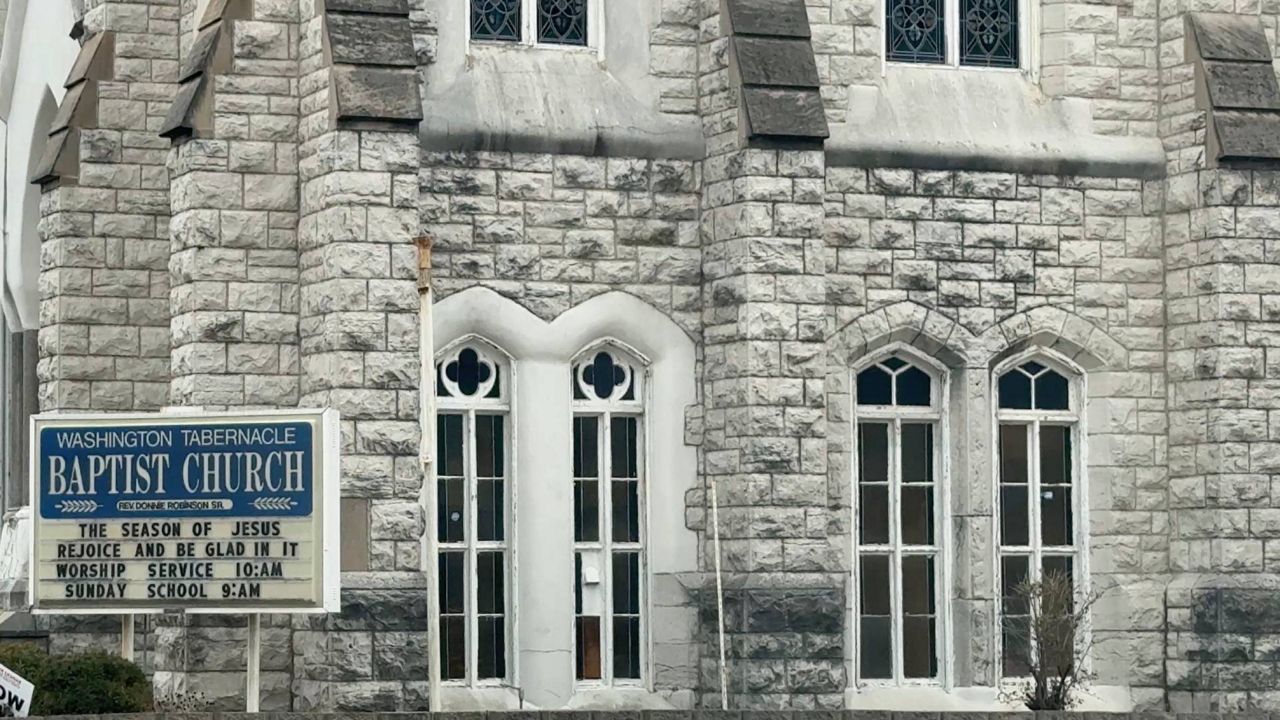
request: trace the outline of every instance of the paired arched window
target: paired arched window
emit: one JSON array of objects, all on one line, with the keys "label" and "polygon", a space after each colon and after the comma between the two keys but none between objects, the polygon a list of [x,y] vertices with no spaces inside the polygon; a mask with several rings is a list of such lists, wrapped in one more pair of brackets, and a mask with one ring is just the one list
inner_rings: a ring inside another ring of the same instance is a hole
[{"label": "paired arched window", "polygon": [[939,621],[943,595],[940,552],[943,533],[939,498],[943,412],[940,373],[899,351],[878,360],[856,374],[855,403],[857,451],[855,509],[857,519],[855,532],[857,597],[857,671],[859,680],[900,682],[938,677],[940,664]]},{"label": "paired arched window", "polygon": [[614,345],[604,345],[581,355],[572,366],[570,382],[573,401],[575,669],[578,681],[639,681],[643,659],[644,534],[643,530],[644,426],[643,366],[635,357]]},{"label": "paired arched window", "polygon": [[436,525],[441,679],[448,681],[479,683],[506,679],[510,646],[509,609],[510,465],[510,366],[502,352],[482,341],[469,341],[443,353],[435,367],[437,407],[436,432]]},{"label": "paired arched window", "polygon": [[[854,369],[854,508],[855,671],[860,684],[911,684],[943,677],[944,610],[951,589],[944,586],[947,481],[944,456],[947,451],[945,370],[904,350],[892,350]],[[997,441],[995,525],[1002,675],[1013,677],[1027,675],[1030,648],[1030,611],[1021,588],[1041,581],[1050,573],[1061,573],[1078,588],[1082,583],[1082,532],[1079,521],[1082,378],[1069,364],[1046,351],[1005,361],[992,373]]]}]

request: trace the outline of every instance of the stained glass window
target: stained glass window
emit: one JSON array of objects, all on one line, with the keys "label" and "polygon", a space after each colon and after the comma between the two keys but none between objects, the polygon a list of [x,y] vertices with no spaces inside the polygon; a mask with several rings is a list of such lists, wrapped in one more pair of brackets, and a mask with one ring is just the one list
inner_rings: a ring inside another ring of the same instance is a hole
[{"label": "stained glass window", "polygon": [[541,43],[547,43],[586,46],[587,42],[587,8],[588,0],[538,0],[537,25],[537,40]]},{"label": "stained glass window", "polygon": [[960,0],[960,64],[970,66],[1017,68],[1019,61],[1017,0]]},{"label": "stained glass window", "polygon": [[886,43],[888,60],[898,62],[923,63],[941,63],[945,61],[945,17],[943,0],[887,0]]},{"label": "stained glass window", "polygon": [[471,0],[471,35],[473,40],[504,41],[520,42],[521,38],[521,8],[522,0]]}]

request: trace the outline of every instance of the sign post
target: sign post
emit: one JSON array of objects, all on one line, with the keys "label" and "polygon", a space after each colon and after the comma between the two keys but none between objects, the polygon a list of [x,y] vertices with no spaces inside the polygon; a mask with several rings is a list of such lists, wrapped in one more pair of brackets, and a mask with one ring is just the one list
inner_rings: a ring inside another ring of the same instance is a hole
[{"label": "sign post", "polygon": [[40,415],[33,418],[31,438],[33,516],[29,601],[35,613],[121,614],[121,655],[133,657],[133,613],[181,612],[248,614],[247,708],[257,710],[259,692],[260,613],[321,613],[339,609],[339,430],[336,410],[139,415]]}]

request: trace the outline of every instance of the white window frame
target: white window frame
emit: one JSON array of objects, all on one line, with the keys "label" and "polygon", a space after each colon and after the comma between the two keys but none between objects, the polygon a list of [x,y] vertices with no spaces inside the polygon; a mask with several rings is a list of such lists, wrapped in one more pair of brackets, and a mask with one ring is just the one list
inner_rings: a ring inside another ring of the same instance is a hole
[{"label": "white window frame", "polygon": [[[951,571],[952,557],[950,495],[949,409],[950,375],[946,368],[907,345],[894,343],[862,359],[850,369],[852,451],[850,501],[851,512],[850,535],[852,585],[849,630],[853,685],[859,689],[903,687],[940,686],[949,690],[953,682],[952,608]],[[931,546],[908,546],[910,551],[904,553],[898,509],[901,488],[900,433],[904,422],[932,422],[935,428],[934,444],[935,544]],[[900,581],[903,555],[931,555],[935,558],[935,587],[937,676],[933,678],[904,678],[902,646],[902,599]],[[860,606],[861,576],[861,557],[864,553],[891,556],[891,645],[893,678],[861,678]],[[859,542],[859,424],[864,421],[889,423],[890,477],[889,507],[890,541],[888,545],[861,546]],[[897,406],[859,406],[857,398],[857,375],[896,354],[931,377],[931,405],[927,407]]]},{"label": "white window frame", "polygon": [[990,67],[960,64],[960,0],[943,0],[943,9],[946,26],[944,40],[945,44],[944,61],[940,63],[918,63],[890,60],[888,54],[887,32],[889,0],[880,0],[878,4],[879,40],[881,45],[882,75],[887,74],[889,68],[920,68],[1003,73],[1024,73],[1038,80],[1040,59],[1040,9],[1038,0],[1017,0],[1019,57],[1018,67],[1012,68]]},{"label": "white window frame", "polygon": [[[514,473],[516,458],[514,396],[515,375],[511,357],[496,345],[478,336],[468,336],[452,343],[437,353],[432,365],[431,391],[436,401],[430,430],[436,431],[440,415],[461,415],[464,419],[464,481],[467,495],[465,540],[461,543],[439,543],[437,522],[438,512],[439,447],[432,465],[430,493],[435,501],[428,510],[430,549],[428,568],[435,578],[433,585],[437,594],[440,584],[438,557],[443,550],[465,551],[465,632],[467,671],[465,679],[444,679],[438,643],[428,660],[436,665],[432,676],[440,678],[443,687],[519,687],[518,627],[515,596],[518,568],[516,552],[517,500]],[[477,535],[476,414],[504,416],[504,541],[477,541]],[[479,620],[476,575],[477,554],[488,549],[504,551],[505,678],[478,678],[478,632]],[[469,347],[494,362],[501,382],[499,398],[472,397],[468,398],[443,397],[436,394],[436,383],[448,360]],[[442,640],[439,623],[444,611],[440,608],[432,632]]]},{"label": "white window frame", "polygon": [[[574,419],[590,415],[599,418],[597,434],[599,490],[598,494],[599,540],[595,542],[573,542],[571,564],[576,568],[577,552],[598,552],[603,559],[600,582],[602,588],[601,635],[601,677],[597,679],[577,679],[577,613],[571,605],[570,641],[574,682],[576,688],[624,687],[651,688],[652,677],[649,621],[652,614],[649,590],[652,582],[648,550],[648,519],[650,515],[648,484],[649,431],[647,427],[650,362],[636,350],[614,339],[599,340],[576,354],[568,365],[572,383],[577,383],[577,367],[599,352],[609,352],[619,361],[630,364],[635,391],[633,400],[601,400],[589,397],[585,400],[571,397],[570,438],[572,443]],[[609,445],[612,419],[617,416],[638,418],[637,470],[640,516],[638,543],[615,543],[612,539],[612,496],[609,486],[612,476],[612,459]],[[640,654],[639,658],[640,678],[615,678],[613,658],[613,600],[612,551],[620,545],[623,550],[636,550],[639,555],[640,588],[638,593]],[[572,522],[574,499],[571,489],[569,512]]]},{"label": "white window frame", "polygon": [[[1033,583],[1041,580],[1043,557],[1071,557],[1074,592],[1078,603],[1089,595],[1090,585],[1088,542],[1087,432],[1086,427],[1087,372],[1068,358],[1048,348],[1031,348],[1000,362],[990,375],[993,425],[992,448],[993,575],[995,579],[994,647],[997,678],[1001,680],[1022,679],[1004,674],[1003,625],[1003,556],[1028,556],[1028,579]],[[1045,425],[1071,427],[1072,456],[1072,546],[1043,546],[1041,541],[1040,482],[1040,428]],[[1019,424],[1028,426],[1028,546],[1004,546],[1001,535],[1002,526],[1000,444],[1000,429],[1003,424]],[[999,381],[1004,374],[1033,360],[1065,377],[1068,383],[1069,411],[1006,409],[1000,408]],[[1087,617],[1081,640],[1087,648],[1090,629]]]},{"label": "white window frame", "polygon": [[537,41],[537,24],[538,0],[521,0],[521,37],[519,41],[494,40],[477,40],[472,37],[472,0],[459,0],[465,4],[465,35],[469,55],[473,48],[492,47],[516,47],[546,49],[570,52],[584,52],[597,53],[603,60],[604,35],[604,0],[587,0],[587,44],[583,46],[556,43],[546,43]]}]

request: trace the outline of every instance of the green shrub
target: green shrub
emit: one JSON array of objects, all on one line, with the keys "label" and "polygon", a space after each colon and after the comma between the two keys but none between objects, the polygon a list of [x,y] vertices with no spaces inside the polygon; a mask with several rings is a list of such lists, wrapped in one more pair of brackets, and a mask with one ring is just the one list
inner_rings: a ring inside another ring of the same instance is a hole
[{"label": "green shrub", "polygon": [[61,656],[50,656],[29,645],[0,645],[0,662],[30,681],[35,687],[31,715],[48,715],[127,713],[146,712],[152,709],[152,683],[135,664],[119,657],[100,651]]}]

